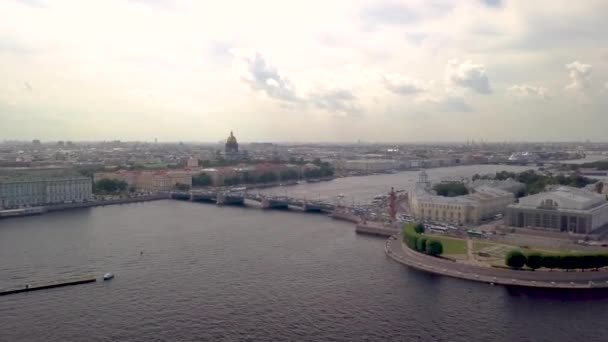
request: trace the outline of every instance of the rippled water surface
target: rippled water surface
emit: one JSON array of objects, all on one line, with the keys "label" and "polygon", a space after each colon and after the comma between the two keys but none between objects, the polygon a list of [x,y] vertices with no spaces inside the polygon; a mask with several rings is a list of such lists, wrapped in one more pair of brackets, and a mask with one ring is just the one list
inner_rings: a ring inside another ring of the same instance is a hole
[{"label": "rippled water surface", "polygon": [[608,317],[608,299],[567,299],[560,293],[545,296],[513,293],[504,288],[429,275],[406,268],[384,257],[383,240],[356,235],[351,224],[334,221],[322,215],[230,207],[167,200],[147,203],[111,206],[0,221],[0,287],[10,287],[36,281],[47,281],[89,274],[115,273],[115,280],[0,297],[0,341],[160,341],[265,340],[354,341],[362,340],[433,341],[606,341],[608,329],[602,322]]}]

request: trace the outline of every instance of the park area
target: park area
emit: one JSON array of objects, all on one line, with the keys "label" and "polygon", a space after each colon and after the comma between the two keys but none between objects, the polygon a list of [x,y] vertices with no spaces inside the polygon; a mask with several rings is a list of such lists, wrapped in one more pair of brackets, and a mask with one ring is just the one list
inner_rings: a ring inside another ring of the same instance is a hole
[{"label": "park area", "polygon": [[[583,269],[595,269],[608,266],[608,252],[603,248],[591,248],[574,244],[572,241],[564,240],[560,243],[556,242],[548,244],[533,243],[538,240],[531,238],[525,239],[524,243],[505,243],[504,238],[498,237],[491,239],[482,239],[469,237],[463,238],[438,234],[429,234],[421,227],[416,224],[410,224],[404,228],[404,242],[411,248],[417,251],[466,264],[489,267],[525,269],[539,269],[543,270],[558,269],[566,270]],[[435,246],[440,245],[441,247],[430,253],[429,247],[431,243]]]}]

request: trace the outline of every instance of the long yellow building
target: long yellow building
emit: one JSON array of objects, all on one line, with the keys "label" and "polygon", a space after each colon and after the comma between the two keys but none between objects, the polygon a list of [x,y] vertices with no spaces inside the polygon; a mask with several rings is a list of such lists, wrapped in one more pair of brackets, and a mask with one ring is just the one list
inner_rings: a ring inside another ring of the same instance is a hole
[{"label": "long yellow building", "polygon": [[424,170],[420,173],[420,177],[415,189],[410,193],[409,200],[410,208],[411,212],[416,219],[428,221],[445,222],[459,225],[468,224],[479,224],[482,220],[490,218],[500,213],[503,213],[506,207],[514,202],[515,198],[514,193],[500,189],[487,186],[482,186],[471,189],[472,193],[466,195],[454,197],[446,197],[437,195],[432,192],[430,183]]}]

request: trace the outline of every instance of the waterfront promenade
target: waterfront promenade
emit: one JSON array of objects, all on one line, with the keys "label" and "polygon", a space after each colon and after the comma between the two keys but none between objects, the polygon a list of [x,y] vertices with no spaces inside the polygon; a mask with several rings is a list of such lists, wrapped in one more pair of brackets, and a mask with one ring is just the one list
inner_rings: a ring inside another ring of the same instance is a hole
[{"label": "waterfront promenade", "polygon": [[486,266],[479,266],[461,263],[447,259],[434,257],[414,251],[409,248],[402,243],[402,235],[392,235],[385,243],[385,253],[394,260],[405,265],[422,271],[457,278],[500,285],[546,288],[581,289],[598,288],[608,288],[608,270],[592,271],[573,271],[569,272],[561,271],[549,271],[539,270],[533,271],[505,269]]}]

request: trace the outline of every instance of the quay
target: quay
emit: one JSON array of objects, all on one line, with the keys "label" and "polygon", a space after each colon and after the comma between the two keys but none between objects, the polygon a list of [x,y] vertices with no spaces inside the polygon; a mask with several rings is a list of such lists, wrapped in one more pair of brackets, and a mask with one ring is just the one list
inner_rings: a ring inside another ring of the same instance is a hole
[{"label": "quay", "polygon": [[375,222],[368,222],[364,223],[360,223],[356,225],[355,233],[362,234],[373,235],[383,237],[390,237],[394,235],[399,233],[399,230],[393,227],[383,225],[383,224]]},{"label": "quay", "polygon": [[62,287],[96,282],[96,277],[92,276],[85,277],[76,279],[61,281],[50,283],[33,285],[29,286],[25,286],[20,288],[8,289],[0,290],[0,296],[33,291]]},{"label": "quay", "polygon": [[563,289],[573,290],[608,289],[608,270],[581,272],[573,272],[525,271],[479,266],[461,263],[452,260],[430,256],[410,249],[402,243],[402,234],[395,234],[388,239],[385,244],[385,254],[392,259],[397,262],[423,272],[467,280],[481,282],[492,285],[501,285],[513,288],[517,287],[524,288]]},{"label": "quay", "polygon": [[75,203],[70,203],[58,204],[36,207],[16,209],[12,209],[0,210],[0,219],[44,214],[48,212],[61,211],[74,209],[95,207],[109,205],[135,203],[167,199],[171,198],[170,194],[166,193],[152,195],[108,200],[103,200]]}]

